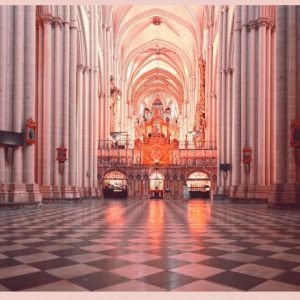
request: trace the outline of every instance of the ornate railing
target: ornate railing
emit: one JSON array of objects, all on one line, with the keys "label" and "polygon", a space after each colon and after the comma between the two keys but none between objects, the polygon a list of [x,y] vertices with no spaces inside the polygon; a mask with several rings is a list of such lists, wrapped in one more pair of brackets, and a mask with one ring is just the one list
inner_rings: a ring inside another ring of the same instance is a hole
[{"label": "ornate railing", "polygon": [[[133,149],[134,141],[126,141],[126,139],[124,144],[122,140],[117,143],[110,141],[99,141],[98,156],[98,166],[108,166],[112,167],[125,166],[142,166],[142,151]],[[194,148],[190,147],[185,148],[171,151],[170,154],[170,166],[193,167],[213,167],[217,165],[216,156],[216,148],[214,147],[215,143],[210,143],[206,142],[203,148],[196,147]]]},{"label": "ornate railing", "polygon": [[[134,150],[134,140],[131,140],[122,139],[118,140],[99,140],[98,143],[98,149],[128,149]],[[204,141],[206,142],[196,144],[196,143],[184,140],[185,141],[179,141],[179,150],[215,150],[217,149],[216,144],[216,142]]]}]

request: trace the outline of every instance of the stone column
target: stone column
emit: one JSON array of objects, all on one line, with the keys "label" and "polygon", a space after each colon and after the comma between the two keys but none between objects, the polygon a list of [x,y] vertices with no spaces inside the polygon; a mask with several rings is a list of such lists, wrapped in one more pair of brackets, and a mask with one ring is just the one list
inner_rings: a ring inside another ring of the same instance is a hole
[{"label": "stone column", "polygon": [[282,199],[282,193],[284,189],[284,185],[287,181],[287,166],[288,162],[287,157],[288,157],[287,146],[287,122],[288,124],[287,116],[288,112],[287,97],[287,56],[287,44],[288,40],[287,35],[287,14],[288,10],[287,6],[277,6],[276,23],[276,98],[276,109],[275,130],[276,134],[275,139],[275,144],[276,170],[275,183],[272,188],[270,196],[270,202],[274,205],[292,201],[285,194]]},{"label": "stone column", "polygon": [[257,148],[256,146],[257,136],[256,131],[257,125],[257,121],[256,114],[257,116],[256,94],[255,95],[256,87],[256,72],[255,68],[256,64],[256,23],[253,21],[249,23],[250,35],[249,49],[250,53],[249,72],[250,72],[249,79],[250,84],[249,91],[249,100],[250,104],[249,115],[249,141],[250,145],[249,145],[252,149],[252,156],[253,158],[251,163],[249,185],[250,183],[249,190],[249,196],[250,198],[255,196],[255,186],[257,182],[256,177],[257,168],[256,165]]},{"label": "stone column", "polygon": [[258,26],[258,73],[257,77],[258,81],[258,106],[257,113],[258,119],[257,146],[258,162],[256,171],[257,173],[258,182],[257,182],[259,189],[257,194],[259,198],[264,196],[264,192],[266,172],[266,128],[265,124],[266,112],[266,28],[268,24],[265,20],[260,19],[257,24]]},{"label": "stone column", "polygon": [[249,145],[249,140],[247,132],[248,128],[248,124],[247,93],[247,56],[249,52],[248,50],[247,35],[247,6],[241,6],[242,12],[241,47],[241,69],[240,67],[241,73],[241,86],[240,90],[241,104],[240,102],[241,110],[241,146],[239,155],[240,159],[241,179],[240,197],[247,197],[247,175],[245,169],[241,160],[242,153],[241,152],[243,148]]},{"label": "stone column", "polygon": [[214,42],[213,44],[214,35],[213,37],[214,31],[214,25],[213,20],[210,24],[210,36],[209,51],[210,55],[209,59],[210,71],[209,80],[210,84],[209,95],[209,100],[211,104],[211,108],[209,126],[211,128],[210,132],[209,141],[211,142],[215,142],[216,140],[216,135],[215,131],[216,129],[215,125],[216,119],[216,102],[215,93],[214,72],[215,66],[214,64],[213,53]]},{"label": "stone column", "polygon": [[[5,112],[6,110],[6,57],[7,45],[4,43],[7,39],[7,17],[6,19],[7,11],[7,6],[0,6],[0,42],[2,46],[0,48],[0,108],[1,106],[0,115],[0,130],[6,130],[5,122],[6,116]],[[0,145],[0,201],[7,202],[7,196],[6,187],[3,185],[6,183],[5,176],[5,147],[2,145]]]},{"label": "stone column", "polygon": [[[296,28],[298,28],[297,32],[297,36],[296,38],[297,42],[296,47],[296,53],[300,53],[300,29],[299,31],[300,25],[300,8],[299,4],[296,8],[297,13]],[[300,98],[300,71],[299,73],[300,67],[300,55],[298,55],[297,60],[297,83],[296,85],[297,89],[296,91],[298,99]],[[296,158],[297,162],[296,171],[296,182],[300,182],[300,149],[297,149],[296,152]],[[300,119],[300,104],[298,100],[296,110],[297,119]]]},{"label": "stone column", "polygon": [[43,161],[43,188],[42,192],[43,194],[43,198],[52,198],[51,185],[51,145],[52,147],[51,138],[51,131],[52,99],[52,39],[51,34],[52,16],[48,15],[43,15],[42,19],[44,27],[44,50],[43,54],[44,60],[43,95]]},{"label": "stone column", "polygon": [[84,71],[83,65],[77,65],[77,93],[76,91],[77,99],[77,152],[77,181],[76,185],[79,189],[81,198],[83,195],[83,182],[82,184],[84,174],[83,163],[83,158],[84,160],[83,153],[84,153],[83,148],[83,141],[84,137],[83,132],[83,69]]},{"label": "stone column", "polygon": [[[221,44],[222,42],[222,51],[221,55],[222,59],[222,84],[221,105],[221,118],[219,119],[221,123],[221,137],[220,141],[221,153],[221,163],[225,163],[226,161],[226,139],[227,135],[226,128],[226,106],[227,100],[226,96],[227,88],[226,89],[227,83],[226,68],[227,62],[227,58],[226,60],[227,54],[226,48],[227,42],[226,44],[227,38],[227,10],[225,6],[223,13],[223,34]],[[224,187],[225,182],[224,184],[223,176],[221,176],[222,187],[223,186]]]},{"label": "stone column", "polygon": [[[299,104],[300,100],[300,95],[298,95],[298,100],[296,92],[297,90],[296,84],[297,86],[297,59],[300,60],[300,52],[297,53],[297,29],[299,32],[300,28],[296,28],[297,21],[296,20],[297,14],[295,6],[288,6],[287,9],[288,10],[287,27],[288,44],[287,53],[287,88],[288,110],[288,123],[286,127],[286,133],[288,137],[290,133],[290,125],[291,121],[297,119],[297,109],[296,100]],[[296,156],[297,150],[289,146],[289,141],[286,146],[288,149],[288,162],[287,175],[288,183],[296,183],[296,165],[297,167]],[[298,70],[298,74],[300,74],[300,70]],[[300,18],[300,15],[297,17]]]},{"label": "stone column", "polygon": [[273,147],[273,144],[271,144],[271,129],[273,125],[271,123],[271,101],[270,94],[271,68],[272,55],[271,50],[271,31],[272,27],[270,23],[269,23],[267,27],[266,36],[266,95],[266,100],[265,109],[266,107],[265,116],[265,127],[266,129],[265,148],[266,174],[265,180],[265,184],[266,186],[270,186],[271,182],[270,178],[271,176],[271,147]]},{"label": "stone column", "polygon": [[[211,112],[210,91],[210,71],[211,67],[210,62],[210,33],[211,27],[210,20],[208,20],[207,29],[206,27],[207,41],[206,49],[205,66],[205,114],[207,121],[207,125],[208,125],[205,130],[205,141],[210,141],[211,135],[211,128],[210,124],[211,118]],[[193,108],[195,107],[197,106],[193,106]]]},{"label": "stone column", "polygon": [[[93,169],[93,162],[94,158],[93,154],[94,136],[94,53],[95,49],[94,44],[95,16],[95,8],[94,6],[90,6],[90,29],[89,27],[91,39],[90,48],[90,64],[91,70],[90,68],[89,89],[89,144],[89,176],[89,187],[91,192],[92,194],[93,187],[93,178],[94,174]],[[95,195],[91,194],[91,197]]]},{"label": "stone column", "polygon": [[[94,88],[93,81],[93,69],[90,69],[90,77],[89,86],[90,90],[89,101],[89,133],[90,137],[89,138],[88,155],[89,159],[88,160],[89,166],[88,164],[89,176],[89,184],[90,192],[92,193],[93,183],[93,156],[94,132],[93,111],[94,113],[93,88]],[[91,197],[95,195],[91,194]]]},{"label": "stone column", "polygon": [[222,69],[222,61],[223,45],[222,41],[223,31],[223,12],[220,7],[219,15],[220,13],[219,22],[219,44],[218,65],[218,84],[217,105],[217,112],[216,116],[217,124],[217,194],[221,194],[222,193],[221,188],[222,178],[222,174],[219,167],[220,163],[222,163],[221,156],[222,155],[221,142],[222,131],[221,126],[221,121],[222,113],[221,115],[222,103],[222,78],[223,74]]},{"label": "stone column", "polygon": [[94,63],[94,75],[95,79],[94,84],[94,99],[95,103],[94,112],[94,124],[95,128],[94,135],[94,153],[93,151],[94,161],[93,167],[94,173],[94,185],[96,196],[98,196],[98,178],[97,180],[98,170],[97,164],[98,158],[98,152],[99,130],[99,113],[98,115],[99,109],[99,75],[98,68],[99,70],[98,61],[98,28],[98,16],[97,9],[95,9],[95,30],[94,28],[95,34],[95,42]]},{"label": "stone column", "polygon": [[272,26],[271,35],[271,46],[270,44],[271,53],[270,58],[271,56],[270,65],[270,74],[271,78],[270,87],[270,106],[271,104],[270,111],[270,156],[271,160],[270,171],[270,183],[273,185],[275,182],[275,150],[275,131],[276,133],[275,124],[275,113],[276,107],[275,100],[276,102],[275,95],[275,89],[276,81],[275,83],[276,78],[275,69],[275,54],[276,48],[275,41],[276,39],[275,34],[276,34],[275,30],[275,26],[276,25]]},{"label": "stone column", "polygon": [[[36,7],[31,5],[25,7],[25,59],[24,64],[25,68],[24,77],[24,84],[25,88],[24,93],[24,119],[27,120],[31,118],[36,122],[35,114],[36,116],[36,98],[35,100],[36,92],[36,72],[35,74],[36,66]],[[35,172],[35,145],[28,145],[24,147],[23,173],[24,183],[26,183],[27,190],[30,202],[38,203],[42,201],[42,198],[39,190],[39,186],[35,183],[34,170]]]},{"label": "stone column", "polygon": [[63,185],[61,189],[62,191],[62,198],[73,198],[72,192],[69,186],[69,173],[70,155],[69,132],[70,117],[69,113],[70,97],[70,6],[64,6],[64,31],[63,48],[64,50],[63,55],[64,59],[63,70],[63,79],[64,77],[63,84],[63,145],[67,150],[67,161],[64,162],[63,169]]},{"label": "stone column", "polygon": [[110,55],[109,40],[108,36],[110,33],[110,28],[111,27],[106,24],[104,26],[104,74],[105,74],[104,78],[105,82],[104,81],[105,93],[105,99],[104,103],[105,111],[105,118],[104,122],[105,126],[105,139],[108,140],[110,135],[110,83],[110,72],[109,64],[110,60]]},{"label": "stone column", "polygon": [[277,6],[276,31],[276,101],[276,148],[276,183],[281,184],[287,182],[286,172],[287,158],[287,150],[286,146],[287,142],[286,134],[287,120],[287,113],[286,96],[287,84],[286,77],[287,71],[286,63],[287,51],[286,47],[287,41],[287,6]]},{"label": "stone column", "polygon": [[37,174],[37,183],[41,186],[43,183],[42,177],[43,175],[43,166],[42,162],[43,152],[43,142],[42,144],[43,138],[43,24],[41,19],[39,17],[37,24],[38,44],[38,48],[37,73],[38,75],[36,79],[37,83],[37,140],[38,142],[36,146],[37,150],[37,168],[36,166]]},{"label": "stone column", "polygon": [[88,84],[89,78],[89,69],[90,68],[86,67],[84,68],[83,79],[84,96],[83,103],[83,154],[82,152],[83,160],[83,180],[84,192],[84,196],[87,197],[89,196],[88,187],[88,181],[89,163],[88,165],[89,157],[88,147],[89,133],[89,88]]},{"label": "stone column", "polygon": [[103,87],[103,95],[104,97],[102,105],[103,109],[103,118],[101,124],[102,127],[103,125],[103,139],[107,141],[107,127],[111,126],[108,124],[107,120],[107,108],[106,110],[107,104],[106,105],[107,99],[107,85],[109,80],[108,76],[107,59],[106,60],[107,54],[107,32],[106,30],[107,26],[106,24],[102,24],[103,40],[103,78],[104,83],[102,87]]},{"label": "stone column", "polygon": [[213,120],[213,109],[212,86],[213,82],[212,81],[213,61],[212,56],[212,36],[213,26],[212,22],[209,22],[208,27],[209,27],[208,38],[209,41],[208,46],[208,59],[207,63],[208,69],[208,78],[207,76],[208,84],[208,101],[210,105],[209,114],[208,124],[207,128],[209,128],[208,134],[206,138],[207,141],[211,142],[212,140],[212,134],[213,128],[212,124]]},{"label": "stone column", "polygon": [[[211,97],[212,108],[211,119],[212,119],[211,122],[212,129],[211,130],[211,139],[210,148],[215,147],[216,139],[216,110],[217,98],[215,92],[215,90],[212,90]],[[214,82],[213,85],[215,84]]]},{"label": "stone column", "polygon": [[78,190],[76,187],[76,155],[76,150],[77,146],[76,139],[76,111],[77,107],[76,96],[76,90],[77,60],[77,6],[73,5],[70,8],[70,83],[69,106],[70,117],[69,122],[69,183],[72,188],[74,198],[79,198]]},{"label": "stone column", "polygon": [[93,122],[92,118],[93,108],[92,94],[93,96],[92,89],[92,77],[93,71],[90,67],[89,72],[89,83],[88,81],[89,93],[88,104],[87,108],[88,110],[87,114],[88,126],[88,149],[87,147],[88,153],[88,158],[87,163],[88,163],[87,167],[88,173],[88,184],[89,190],[91,193],[92,181],[92,155],[91,157],[92,151],[93,137],[92,130]]},{"label": "stone column", "polygon": [[57,198],[61,198],[61,194],[60,187],[61,183],[59,171],[59,163],[57,160],[57,148],[61,146],[60,141],[60,132],[61,126],[60,122],[61,106],[62,99],[61,95],[62,71],[62,58],[61,60],[62,50],[61,40],[62,32],[62,20],[57,17],[54,20],[54,37],[55,41],[54,50],[54,92],[54,96],[53,100],[54,102],[53,109],[54,107],[53,116],[53,177],[53,197],[57,199]]},{"label": "stone column", "polygon": [[[23,115],[24,83],[24,50],[23,46],[24,42],[24,6],[14,6],[14,33],[13,40],[14,38],[13,59],[13,100],[13,111],[12,130],[15,132],[21,132],[23,128],[24,119]],[[22,197],[24,197],[21,192],[17,192],[17,190],[21,190],[25,187],[20,186],[23,181],[23,172],[22,159],[23,161],[22,148],[20,147],[16,147],[13,152],[13,169],[12,178],[13,184],[12,190],[15,191],[12,196],[14,201],[23,201]]]},{"label": "stone column", "polygon": [[103,121],[105,117],[104,106],[105,96],[102,91],[100,94],[99,109],[99,123],[100,137],[101,142],[102,140],[102,145],[103,143],[105,134],[104,129],[105,131],[105,125]]},{"label": "stone column", "polygon": [[97,66],[95,66],[94,75],[95,80],[94,83],[95,84],[94,89],[94,138],[93,151],[93,155],[94,159],[93,160],[93,183],[95,191],[95,196],[98,196],[98,186],[97,181],[98,183],[97,176],[97,166],[98,148],[99,134],[98,127],[99,117],[98,113],[99,105],[98,84],[98,73]]},{"label": "stone column", "polygon": [[[233,132],[232,123],[232,105],[233,83],[233,69],[230,67],[226,69],[227,81],[226,79],[227,87],[226,103],[225,106],[226,114],[225,116],[226,120],[225,124],[226,138],[225,142],[226,144],[225,148],[226,150],[225,162],[231,164],[232,167],[232,130]],[[232,168],[228,173],[227,181],[226,184],[228,188],[226,189],[229,191],[231,185],[232,179]]]},{"label": "stone column", "polygon": [[128,127],[127,121],[128,107],[126,102],[127,102],[126,86],[126,82],[125,78],[122,77],[121,79],[122,81],[122,89],[121,106],[122,108],[121,113],[122,111],[122,116],[121,125],[124,130],[124,131],[128,131],[127,125]]},{"label": "stone column", "polygon": [[[235,9],[234,34],[234,62],[233,85],[232,115],[232,189],[232,196],[235,197],[237,188],[240,183],[241,175],[241,6],[236,6]],[[245,122],[245,120],[242,121]]]}]

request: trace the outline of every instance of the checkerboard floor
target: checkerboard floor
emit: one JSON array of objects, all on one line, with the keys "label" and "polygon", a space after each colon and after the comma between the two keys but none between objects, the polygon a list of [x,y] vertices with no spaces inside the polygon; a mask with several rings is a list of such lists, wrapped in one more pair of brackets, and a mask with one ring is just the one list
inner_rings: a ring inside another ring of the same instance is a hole
[{"label": "checkerboard floor", "polygon": [[258,204],[237,204],[196,200],[186,203],[179,200],[142,200],[138,201],[98,200],[87,200],[80,203],[53,203],[44,205],[42,209],[25,208],[15,209],[1,209],[0,214],[0,291],[194,291],[300,291],[300,212],[292,210],[274,210]]}]

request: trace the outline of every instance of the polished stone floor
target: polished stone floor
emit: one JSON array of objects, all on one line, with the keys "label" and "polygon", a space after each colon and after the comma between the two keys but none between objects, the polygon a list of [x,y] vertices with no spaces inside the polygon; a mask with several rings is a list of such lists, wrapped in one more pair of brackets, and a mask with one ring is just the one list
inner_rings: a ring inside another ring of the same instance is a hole
[{"label": "polished stone floor", "polygon": [[145,200],[135,201],[101,200],[86,200],[79,203],[55,203],[43,205],[42,209],[28,208],[0,209],[0,291],[171,291],[300,291],[300,211],[271,209],[259,204],[236,204],[203,200],[194,200],[187,203],[180,200]]}]

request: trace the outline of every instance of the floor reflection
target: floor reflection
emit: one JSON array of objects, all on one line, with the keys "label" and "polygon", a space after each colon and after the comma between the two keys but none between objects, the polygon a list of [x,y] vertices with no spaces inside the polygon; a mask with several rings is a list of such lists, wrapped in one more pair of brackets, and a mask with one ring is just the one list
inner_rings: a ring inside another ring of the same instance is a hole
[{"label": "floor reflection", "polygon": [[112,225],[115,227],[120,227],[124,224],[125,220],[124,218],[125,208],[124,204],[120,202],[115,202],[111,201],[105,209],[104,219],[106,224],[108,225]]},{"label": "floor reflection", "polygon": [[206,200],[192,200],[188,202],[187,211],[187,220],[190,230],[193,235],[198,236],[206,230],[211,217],[211,206],[204,201]]},{"label": "floor reflection", "polygon": [[166,199],[162,200],[108,200],[85,200],[79,203],[69,204],[60,203],[44,205],[42,209],[23,208],[11,210],[0,211],[0,291],[125,291],[236,291],[300,291],[300,237],[299,232],[300,216],[297,210],[272,210],[261,204],[236,204],[219,201],[213,203],[208,200],[196,199],[188,201]]},{"label": "floor reflection", "polygon": [[151,244],[156,246],[160,245],[163,232],[164,228],[164,206],[165,204],[163,200],[151,200],[149,204],[148,221],[147,226],[148,224],[148,232],[149,236],[151,239]]}]

